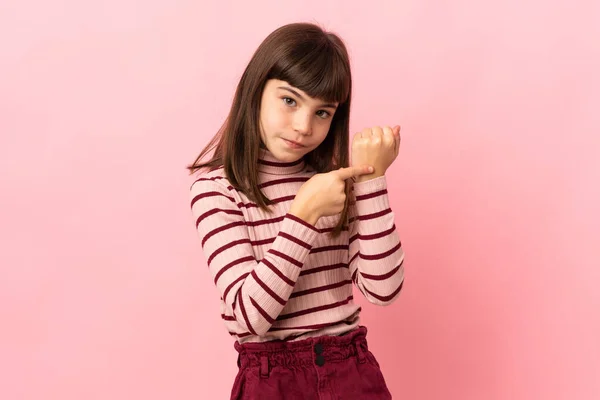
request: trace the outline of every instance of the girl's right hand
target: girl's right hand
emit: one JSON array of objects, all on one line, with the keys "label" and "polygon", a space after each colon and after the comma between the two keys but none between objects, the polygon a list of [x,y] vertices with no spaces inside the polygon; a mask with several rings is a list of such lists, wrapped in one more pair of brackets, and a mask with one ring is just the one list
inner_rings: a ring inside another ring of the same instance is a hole
[{"label": "girl's right hand", "polygon": [[345,186],[345,181],[351,178],[369,174],[373,172],[373,168],[369,166],[354,166],[336,170],[326,173],[316,174],[303,184],[297,194],[289,212],[294,215],[313,225],[317,222],[320,217],[336,215],[342,212],[346,201]]}]

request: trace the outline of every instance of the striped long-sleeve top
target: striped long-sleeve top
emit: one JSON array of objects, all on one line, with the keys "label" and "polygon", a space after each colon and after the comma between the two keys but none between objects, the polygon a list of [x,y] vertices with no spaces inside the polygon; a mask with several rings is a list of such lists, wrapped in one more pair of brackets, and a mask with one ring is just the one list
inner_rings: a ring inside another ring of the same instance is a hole
[{"label": "striped long-sleeve top", "polygon": [[221,315],[227,330],[240,342],[277,340],[296,340],[319,335],[339,335],[351,330],[359,324],[360,307],[353,302],[353,283],[372,304],[388,305],[398,297],[402,287],[404,275],[404,254],[389,202],[385,176],[354,184],[353,188],[356,199],[347,228],[335,239],[329,235],[339,220],[339,216],[321,217],[314,226],[288,213],[297,191],[315,172],[302,160],[292,163],[280,163],[269,151],[261,149],[259,164],[260,189],[274,203],[269,214],[229,184],[222,168],[199,174],[190,191],[192,212],[208,268],[221,297]]}]

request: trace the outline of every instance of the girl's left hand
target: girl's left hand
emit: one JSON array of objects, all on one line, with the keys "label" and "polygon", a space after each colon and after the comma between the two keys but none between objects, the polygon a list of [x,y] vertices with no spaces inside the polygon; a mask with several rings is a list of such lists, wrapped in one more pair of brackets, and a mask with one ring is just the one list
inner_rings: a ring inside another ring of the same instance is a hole
[{"label": "girl's left hand", "polygon": [[388,168],[396,158],[399,152],[400,142],[400,126],[396,125],[393,129],[388,126],[369,128],[355,134],[353,138],[351,155],[352,161],[351,166],[357,166],[366,165],[373,166],[374,170],[372,174],[360,176],[356,178],[356,182],[368,180],[383,176]]}]

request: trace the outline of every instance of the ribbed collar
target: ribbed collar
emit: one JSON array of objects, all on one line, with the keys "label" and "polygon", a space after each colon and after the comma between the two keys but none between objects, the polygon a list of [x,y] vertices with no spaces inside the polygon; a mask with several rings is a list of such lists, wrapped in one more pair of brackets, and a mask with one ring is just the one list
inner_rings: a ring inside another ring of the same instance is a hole
[{"label": "ribbed collar", "polygon": [[305,160],[302,158],[294,162],[282,162],[275,158],[275,157],[268,149],[260,148],[258,167],[260,172],[276,175],[290,175],[300,173],[305,167]]}]

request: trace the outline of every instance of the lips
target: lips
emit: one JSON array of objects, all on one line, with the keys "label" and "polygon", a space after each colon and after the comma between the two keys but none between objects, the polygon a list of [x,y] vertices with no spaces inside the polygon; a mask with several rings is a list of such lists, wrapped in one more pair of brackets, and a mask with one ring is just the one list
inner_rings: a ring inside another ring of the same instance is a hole
[{"label": "lips", "polygon": [[286,140],[287,142],[299,147],[306,147],[306,146],[302,144],[291,140],[285,139],[284,138],[285,142]]}]

